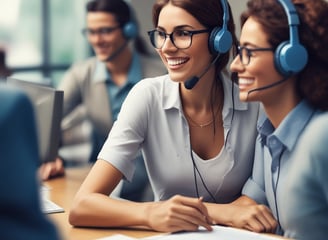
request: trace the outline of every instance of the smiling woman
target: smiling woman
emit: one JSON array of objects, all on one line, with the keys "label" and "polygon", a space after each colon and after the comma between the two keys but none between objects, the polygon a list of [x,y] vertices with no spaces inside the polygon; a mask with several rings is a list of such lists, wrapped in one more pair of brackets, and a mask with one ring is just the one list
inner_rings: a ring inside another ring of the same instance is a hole
[{"label": "smiling woman", "polygon": [[[242,103],[234,95],[239,93],[237,88],[224,71],[230,59],[230,49],[237,45],[232,14],[228,1],[207,0],[207,4],[202,0],[157,0],[153,7],[153,30],[149,31],[149,38],[166,67],[168,74],[147,78],[137,83],[128,94],[92,169],[77,193],[69,215],[69,222],[75,226],[119,227],[126,226],[137,226],[164,232],[195,231],[200,225],[211,231],[213,222],[243,228],[247,228],[254,212],[258,211],[257,207],[243,208],[230,203],[240,196],[242,187],[251,172],[256,132],[256,124],[259,108],[258,103]],[[131,180],[135,171],[134,158],[141,150],[156,202],[143,202],[123,201],[108,197],[121,179]],[[97,36],[92,45],[102,51],[109,50],[110,43]],[[185,84],[190,79],[197,79],[189,89]],[[246,216],[240,220],[233,217],[241,213]],[[90,24],[88,29],[98,29]],[[107,62],[108,66],[112,66],[112,62]],[[115,31],[118,38],[120,33]]]},{"label": "smiling woman", "polygon": [[[326,156],[321,156],[322,149],[317,149],[316,144],[304,146],[303,144],[314,139],[324,137],[318,133],[323,132],[323,125],[318,124],[316,131],[311,130],[314,135],[308,134],[309,129],[323,115],[322,111],[328,111],[328,83],[327,79],[328,71],[327,65],[328,53],[327,47],[328,43],[328,20],[324,17],[328,11],[328,2],[321,0],[249,0],[246,9],[241,16],[242,27],[240,41],[239,53],[231,64],[231,70],[238,74],[240,94],[240,99],[244,101],[261,101],[265,112],[258,120],[258,136],[256,144],[255,158],[252,176],[248,180],[243,189],[243,200],[248,204],[252,201],[268,205],[278,223],[277,233],[284,234],[286,229],[288,237],[295,237],[299,239],[323,239],[327,231],[320,219],[327,218],[327,212],[322,209],[327,209],[327,201],[320,201],[323,208],[315,213],[314,206],[319,203],[306,204],[303,198],[313,187],[311,177],[305,179],[301,177],[305,169],[310,170],[306,166],[312,162],[316,165],[317,153],[322,157],[318,160],[324,160]],[[315,199],[326,198],[327,191],[316,191]],[[303,197],[290,194],[290,190],[302,189]],[[258,216],[256,223],[267,227],[267,221]],[[317,172],[314,168],[312,173],[315,177]],[[270,49],[256,51],[260,48]],[[293,180],[289,181],[292,172]],[[308,171],[307,176],[312,174]]]}]

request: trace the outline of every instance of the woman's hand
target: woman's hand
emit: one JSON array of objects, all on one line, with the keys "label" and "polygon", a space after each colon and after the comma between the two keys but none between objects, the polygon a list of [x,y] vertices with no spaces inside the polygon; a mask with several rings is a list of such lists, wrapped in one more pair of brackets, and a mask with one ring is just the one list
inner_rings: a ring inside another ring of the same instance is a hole
[{"label": "woman's hand", "polygon": [[255,204],[257,205],[249,205],[245,206],[241,205],[233,205],[233,208],[235,208],[231,217],[232,221],[231,222],[231,226],[234,227],[246,229],[255,232],[263,232],[274,233],[277,226],[277,222],[272,214],[271,210],[265,205],[261,205]]},{"label": "woman's hand", "polygon": [[258,204],[253,200],[246,196],[241,196],[240,198],[229,204],[221,204],[207,203],[206,205],[211,216],[217,225],[218,224],[249,230],[255,232],[265,232],[274,233],[277,226],[277,222],[273,215],[271,211],[267,206]]},{"label": "woman's hand", "polygon": [[210,231],[212,230],[211,225],[212,221],[209,216],[207,209],[201,198],[193,198],[177,195],[166,201],[156,202],[155,201],[147,211],[149,225],[153,230],[164,232],[191,231],[196,231],[201,226]]}]

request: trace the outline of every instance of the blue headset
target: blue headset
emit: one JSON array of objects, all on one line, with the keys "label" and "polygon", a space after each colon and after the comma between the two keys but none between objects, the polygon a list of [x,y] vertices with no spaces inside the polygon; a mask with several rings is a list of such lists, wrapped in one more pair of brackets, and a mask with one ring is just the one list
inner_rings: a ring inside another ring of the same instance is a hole
[{"label": "blue headset", "polygon": [[125,38],[129,40],[132,39],[136,38],[138,35],[139,30],[138,28],[138,24],[137,24],[134,12],[131,6],[125,0],[124,2],[128,5],[129,9],[129,16],[130,20],[126,23],[124,25],[122,28],[123,34]]},{"label": "blue headset", "polygon": [[277,0],[283,7],[285,11],[288,18],[289,30],[289,40],[281,43],[275,51],[275,66],[279,73],[280,73],[284,76],[289,76],[295,74],[299,72],[304,68],[307,63],[308,59],[308,54],[306,49],[299,41],[298,29],[299,23],[299,18],[296,10],[293,4],[290,0]]},{"label": "blue headset", "polygon": [[125,24],[124,25],[122,29],[123,30],[123,34],[126,39],[132,39],[136,37],[137,37],[138,33],[138,28],[136,23],[132,21],[130,21]]},{"label": "blue headset", "polygon": [[232,36],[227,27],[229,19],[230,18],[229,13],[228,4],[226,0],[221,0],[221,4],[223,11],[223,23],[222,27],[216,27],[211,31],[209,39],[209,49],[212,54],[220,54],[225,53],[229,51],[232,45]]}]

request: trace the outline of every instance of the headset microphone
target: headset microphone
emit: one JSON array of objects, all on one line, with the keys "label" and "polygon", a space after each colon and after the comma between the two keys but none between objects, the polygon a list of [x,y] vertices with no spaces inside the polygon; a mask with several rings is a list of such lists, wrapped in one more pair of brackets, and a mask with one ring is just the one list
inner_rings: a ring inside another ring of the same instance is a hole
[{"label": "headset microphone", "polygon": [[228,29],[228,24],[230,17],[229,10],[229,6],[227,0],[220,0],[221,5],[223,12],[222,22],[222,26],[220,27],[218,26],[213,28],[210,34],[208,44],[210,53],[214,55],[215,54],[217,55],[213,61],[208,66],[204,71],[203,73],[198,76],[195,76],[191,78],[184,83],[185,88],[189,89],[189,90],[193,88],[197,83],[207,72],[210,68],[217,60],[221,54],[227,53],[230,49],[232,45],[233,40],[232,35]]},{"label": "headset microphone", "polygon": [[189,79],[185,82],[184,83],[185,88],[189,90],[191,90],[203,76],[207,73],[211,66],[213,66],[217,60],[219,58],[220,54],[217,54],[217,56],[215,58],[206,68],[199,76],[194,76]]},{"label": "headset microphone", "polygon": [[249,94],[253,92],[258,91],[265,90],[276,86],[286,81],[286,79],[287,81],[289,77],[285,76],[287,77],[285,77],[282,79],[278,81],[268,85],[261,87],[253,89],[247,92],[247,98]]}]

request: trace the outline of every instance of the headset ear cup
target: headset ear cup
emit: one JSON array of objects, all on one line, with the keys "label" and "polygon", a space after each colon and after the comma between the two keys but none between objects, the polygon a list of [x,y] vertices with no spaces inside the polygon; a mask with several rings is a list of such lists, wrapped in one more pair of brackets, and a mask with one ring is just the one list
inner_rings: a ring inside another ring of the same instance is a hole
[{"label": "headset ear cup", "polygon": [[284,67],[282,63],[283,61],[284,63],[284,56],[282,52],[282,49],[285,48],[284,51],[288,48],[288,42],[284,42],[280,44],[275,51],[274,62],[276,69],[280,74],[284,76],[288,76],[290,74]]},{"label": "headset ear cup", "polygon": [[215,27],[211,32],[209,39],[209,49],[211,54],[221,54],[225,53],[229,51],[232,45],[232,36],[230,32],[219,27]]},{"label": "headset ear cup", "polygon": [[287,41],[282,43],[278,46],[278,47],[275,52],[275,64],[277,71],[283,75],[283,76],[287,76],[300,72],[305,66],[307,62],[308,58],[307,50],[305,49],[303,45],[299,44],[291,44]]},{"label": "headset ear cup", "polygon": [[211,54],[215,54],[216,52],[214,45],[215,39],[217,32],[222,28],[216,27],[211,31],[209,38],[209,40],[208,44],[209,50]]},{"label": "headset ear cup", "polygon": [[136,23],[131,21],[127,23],[123,26],[123,34],[125,38],[129,40],[130,39],[136,38],[138,34],[138,28]]}]

